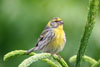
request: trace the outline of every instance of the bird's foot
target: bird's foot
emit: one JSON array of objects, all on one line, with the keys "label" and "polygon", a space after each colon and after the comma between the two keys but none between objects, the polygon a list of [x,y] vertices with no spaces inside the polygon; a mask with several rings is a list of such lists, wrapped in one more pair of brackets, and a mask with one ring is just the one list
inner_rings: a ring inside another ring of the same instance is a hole
[{"label": "bird's foot", "polygon": [[59,60],[61,60],[61,56],[57,54],[56,55],[58,56]]},{"label": "bird's foot", "polygon": [[[56,53],[57,56],[58,56],[59,60],[61,60],[61,56]],[[51,55],[52,57],[55,53],[51,53]]]}]

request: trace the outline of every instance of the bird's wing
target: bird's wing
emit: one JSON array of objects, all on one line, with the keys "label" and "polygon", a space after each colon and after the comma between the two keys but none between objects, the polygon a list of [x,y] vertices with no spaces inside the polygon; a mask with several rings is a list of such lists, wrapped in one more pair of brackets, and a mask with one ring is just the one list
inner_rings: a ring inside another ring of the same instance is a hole
[{"label": "bird's wing", "polygon": [[54,32],[48,29],[45,29],[40,36],[40,38],[39,38],[37,43],[36,46],[36,50],[40,50],[47,45],[49,44],[47,43],[50,43],[53,39],[55,34],[54,33]]}]

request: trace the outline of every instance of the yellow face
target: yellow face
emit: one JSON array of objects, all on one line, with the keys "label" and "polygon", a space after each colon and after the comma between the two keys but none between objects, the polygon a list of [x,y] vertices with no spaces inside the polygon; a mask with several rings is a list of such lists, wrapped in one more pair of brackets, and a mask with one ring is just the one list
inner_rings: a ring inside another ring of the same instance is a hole
[{"label": "yellow face", "polygon": [[57,18],[52,18],[54,19],[50,20],[47,26],[51,28],[63,28],[63,25],[64,23],[60,18],[56,17]]}]

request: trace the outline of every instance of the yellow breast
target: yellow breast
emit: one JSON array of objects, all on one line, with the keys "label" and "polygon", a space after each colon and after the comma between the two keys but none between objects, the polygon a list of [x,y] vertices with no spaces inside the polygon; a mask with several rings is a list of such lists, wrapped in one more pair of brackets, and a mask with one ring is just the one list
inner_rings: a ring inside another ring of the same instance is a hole
[{"label": "yellow breast", "polygon": [[55,42],[56,44],[54,45],[63,45],[64,43],[64,32],[62,27],[60,25],[58,28],[54,30],[55,34]]},{"label": "yellow breast", "polygon": [[64,33],[63,28],[64,27],[60,26],[56,29],[54,29],[55,35],[55,39],[51,42],[53,43],[51,43],[55,50],[62,50],[64,46],[65,42],[64,43],[64,38],[65,34]]}]

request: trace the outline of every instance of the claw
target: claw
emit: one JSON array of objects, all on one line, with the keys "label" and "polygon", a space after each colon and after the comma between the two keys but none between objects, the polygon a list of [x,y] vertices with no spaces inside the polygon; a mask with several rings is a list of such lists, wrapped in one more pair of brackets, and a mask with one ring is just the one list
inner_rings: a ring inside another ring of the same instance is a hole
[{"label": "claw", "polygon": [[[56,53],[57,56],[58,56],[59,60],[61,60],[61,56]],[[51,55],[52,57],[55,53],[51,53]]]},{"label": "claw", "polygon": [[57,54],[56,54],[59,58],[59,60],[61,60],[61,56]]}]

